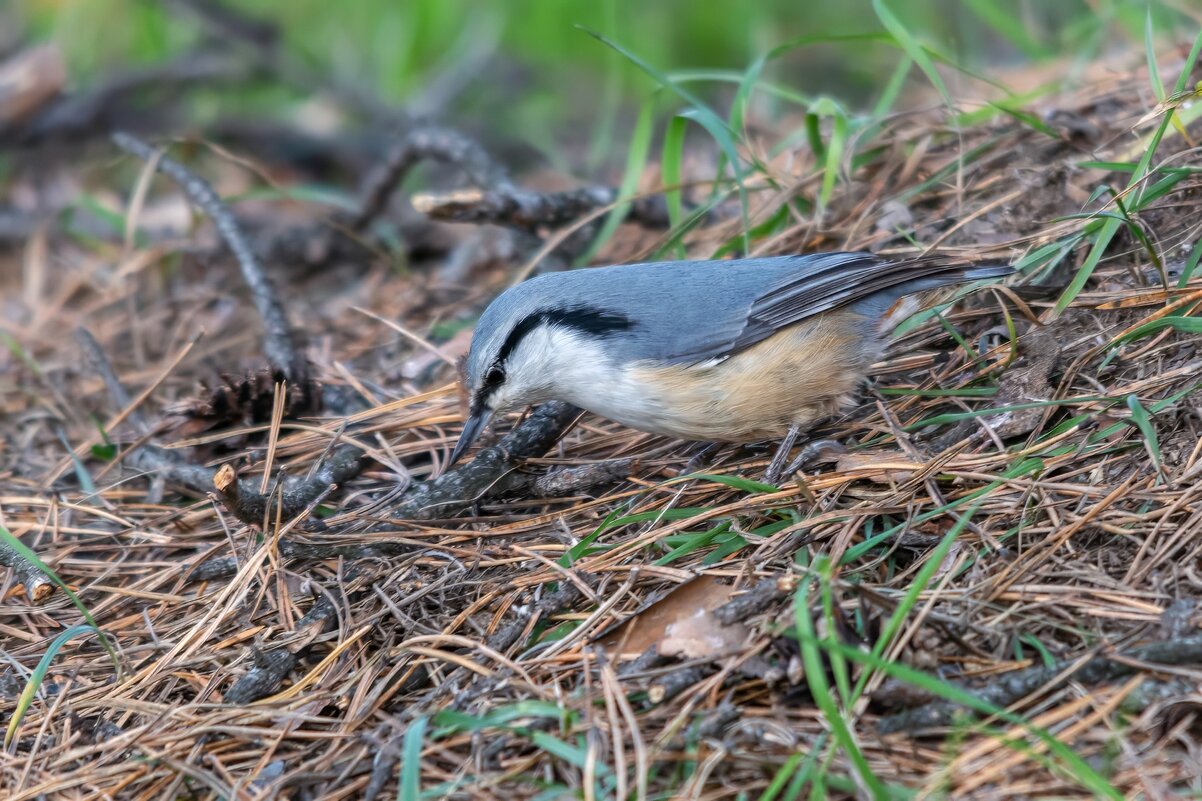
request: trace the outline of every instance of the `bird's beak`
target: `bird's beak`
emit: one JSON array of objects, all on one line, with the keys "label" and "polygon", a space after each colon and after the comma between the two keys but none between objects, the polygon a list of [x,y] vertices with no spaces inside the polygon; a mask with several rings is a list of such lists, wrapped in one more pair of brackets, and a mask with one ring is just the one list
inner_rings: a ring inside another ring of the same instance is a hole
[{"label": "bird's beak", "polygon": [[465,452],[478,438],[485,428],[494,411],[486,407],[472,412],[466,421],[461,435],[454,448],[445,468],[449,468],[458,462]]}]

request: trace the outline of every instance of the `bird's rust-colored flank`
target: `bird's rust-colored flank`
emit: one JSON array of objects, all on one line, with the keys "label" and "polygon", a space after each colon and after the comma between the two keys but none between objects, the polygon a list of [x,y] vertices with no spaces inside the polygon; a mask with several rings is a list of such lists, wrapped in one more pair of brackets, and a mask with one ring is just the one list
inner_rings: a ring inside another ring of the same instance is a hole
[{"label": "bird's rust-colored flank", "polygon": [[648,393],[657,397],[657,406],[671,411],[657,422],[660,429],[687,438],[737,442],[782,437],[792,425],[804,427],[854,400],[856,388],[879,353],[865,343],[863,318],[849,311],[838,311],[792,326],[717,364],[663,367],[633,366],[628,372],[628,380],[645,386]]}]

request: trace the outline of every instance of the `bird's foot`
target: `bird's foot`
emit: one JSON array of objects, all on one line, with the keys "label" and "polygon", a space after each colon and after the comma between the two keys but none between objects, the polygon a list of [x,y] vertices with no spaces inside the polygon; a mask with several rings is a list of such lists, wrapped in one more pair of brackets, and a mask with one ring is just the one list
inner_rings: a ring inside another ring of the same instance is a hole
[{"label": "bird's foot", "polygon": [[800,428],[796,426],[791,426],[782,440],[765,473],[765,481],[771,484],[776,484],[782,477],[787,458],[800,433]]},{"label": "bird's foot", "polygon": [[777,484],[782,480],[789,478],[827,452],[840,453],[845,453],[846,449],[840,442],[830,439],[824,439],[816,440],[805,443],[798,454],[787,466],[782,468],[794,443],[787,436],[765,473],[765,480],[771,484]]},{"label": "bird's foot", "polygon": [[813,440],[805,444],[800,452],[785,470],[784,477],[791,477],[826,453],[842,454],[846,452],[846,447],[836,440],[829,439]]},{"label": "bird's foot", "polygon": [[713,459],[724,443],[716,442],[702,442],[698,446],[693,454],[681,471],[681,475],[688,475],[712,464]]}]

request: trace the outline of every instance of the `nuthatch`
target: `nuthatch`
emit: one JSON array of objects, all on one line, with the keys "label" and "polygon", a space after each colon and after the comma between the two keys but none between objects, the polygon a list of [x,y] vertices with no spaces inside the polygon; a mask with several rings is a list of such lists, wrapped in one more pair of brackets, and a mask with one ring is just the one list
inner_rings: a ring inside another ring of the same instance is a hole
[{"label": "nuthatch", "polygon": [[955,283],[1002,277],[1014,271],[1008,266],[975,267],[930,256],[890,262],[869,253],[836,253],[715,261],[687,261],[626,265],[543,274],[506,290],[487,307],[477,324],[466,363],[469,416],[450,459],[453,464],[478,437],[494,412],[558,399],[643,431],[692,440],[739,443],[784,438],[775,469],[802,429],[853,401],[857,388],[883,350],[885,334],[918,307],[898,302],[905,296]]}]

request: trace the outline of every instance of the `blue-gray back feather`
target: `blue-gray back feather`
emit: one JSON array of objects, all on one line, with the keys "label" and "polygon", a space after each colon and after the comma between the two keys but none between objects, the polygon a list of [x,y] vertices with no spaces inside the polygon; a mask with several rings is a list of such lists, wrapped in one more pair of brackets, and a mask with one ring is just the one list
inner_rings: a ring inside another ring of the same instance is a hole
[{"label": "blue-gray back feather", "polygon": [[[488,359],[523,318],[551,308],[585,308],[623,315],[631,320],[629,330],[611,338],[610,350],[621,362],[648,359],[669,363],[693,363],[732,355],[793,324],[830,309],[851,306],[874,326],[882,313],[904,295],[964,281],[998,277],[1014,272],[1009,266],[973,267],[933,256],[891,262],[867,253],[832,253],[716,261],[687,261],[624,265],[545,274],[521,283],[501,295],[486,311],[476,329],[487,341],[473,343],[473,355]],[[475,359],[469,361],[469,376],[485,367]]]}]

